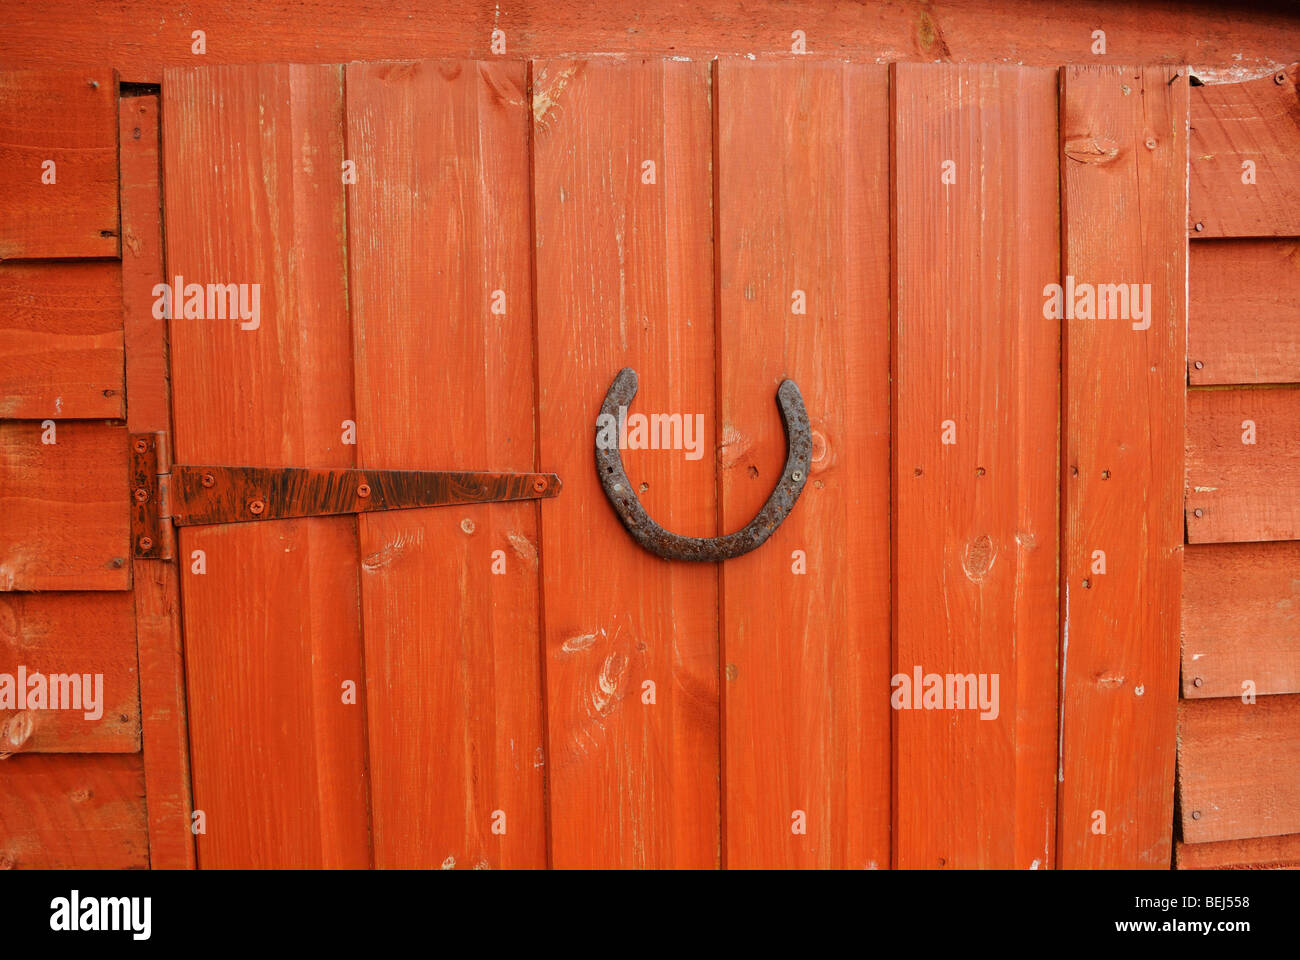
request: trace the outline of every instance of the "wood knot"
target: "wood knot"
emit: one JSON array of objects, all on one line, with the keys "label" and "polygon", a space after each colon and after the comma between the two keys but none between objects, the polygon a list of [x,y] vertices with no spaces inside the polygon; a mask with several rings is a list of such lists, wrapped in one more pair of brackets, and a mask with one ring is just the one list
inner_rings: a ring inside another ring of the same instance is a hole
[{"label": "wood knot", "polygon": [[987,535],[983,535],[967,544],[963,561],[963,567],[968,579],[976,583],[981,582],[992,566],[995,558],[995,551],[991,538]]},{"label": "wood knot", "polygon": [[1065,155],[1074,161],[1087,164],[1103,164],[1113,160],[1119,155],[1119,144],[1112,139],[1100,137],[1085,137],[1066,140],[1064,148]]}]

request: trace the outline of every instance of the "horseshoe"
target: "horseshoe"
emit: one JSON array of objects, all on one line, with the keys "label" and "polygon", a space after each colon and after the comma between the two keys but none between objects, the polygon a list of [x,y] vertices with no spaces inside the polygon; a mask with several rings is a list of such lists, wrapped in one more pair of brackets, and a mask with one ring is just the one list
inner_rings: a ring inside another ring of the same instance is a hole
[{"label": "horseshoe", "polygon": [[615,378],[606,395],[596,433],[596,463],[601,483],[610,502],[626,529],[642,548],[665,559],[704,562],[720,561],[741,556],[761,546],[784,520],[799,497],[808,478],[811,456],[811,438],[808,417],[799,388],[793,380],[785,379],[777,389],[777,400],[786,437],[787,457],[780,479],[766,502],[751,521],[741,530],[715,538],[684,537],[665,530],[652,519],[641,504],[625,472],[617,441],[609,448],[602,444],[600,423],[608,416],[621,425],[620,408],[625,413],[637,391],[637,374],[632,368],[624,368]]}]

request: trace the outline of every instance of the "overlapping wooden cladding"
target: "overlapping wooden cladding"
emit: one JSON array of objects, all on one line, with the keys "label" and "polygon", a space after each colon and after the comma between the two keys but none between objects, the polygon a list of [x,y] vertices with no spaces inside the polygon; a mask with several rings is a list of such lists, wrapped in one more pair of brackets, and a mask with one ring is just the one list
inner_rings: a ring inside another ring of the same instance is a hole
[{"label": "overlapping wooden cladding", "polygon": [[[151,776],[165,751],[155,733],[164,726],[184,733],[183,705],[140,696],[140,671],[156,685],[163,673],[137,637],[142,602],[150,591],[125,592],[142,574],[133,567],[123,519],[128,494],[123,471],[126,365],[138,365],[142,355],[165,356],[160,324],[154,342],[137,338],[140,355],[128,355],[124,313],[132,314],[125,292],[142,254],[162,254],[134,218],[123,263],[118,256],[119,160],[133,189],[121,195],[122,223],[143,208],[158,216],[156,98],[119,97],[114,76],[100,71],[0,75],[5,148],[3,212],[0,216],[0,414],[6,445],[0,479],[4,532],[0,546],[0,590],[15,591],[0,597],[0,670],[9,676],[42,673],[65,709],[17,709],[0,711],[0,863],[3,867],[126,868],[184,865],[183,849],[191,846],[188,799],[177,805],[169,832],[182,856],[168,857],[153,826],[167,819],[170,791],[188,791],[188,774],[173,763],[174,777]],[[161,408],[163,418],[149,429],[168,429],[165,396],[154,400],[146,382],[136,379],[132,417]],[[68,708],[70,674],[85,684]],[[153,787],[146,812],[146,783]]]},{"label": "overlapping wooden cladding", "polygon": [[1300,517],[1295,476],[1300,450],[1300,318],[1296,311],[1300,272],[1296,237],[1300,232],[1300,102],[1297,98],[1297,65],[1256,80],[1193,89],[1190,236],[1187,469],[1186,486],[1187,576],[1183,600],[1182,691],[1179,749],[1180,841],[1176,861],[1179,868],[1296,866],[1300,840],[1300,763],[1295,740],[1297,694],[1300,690]]}]

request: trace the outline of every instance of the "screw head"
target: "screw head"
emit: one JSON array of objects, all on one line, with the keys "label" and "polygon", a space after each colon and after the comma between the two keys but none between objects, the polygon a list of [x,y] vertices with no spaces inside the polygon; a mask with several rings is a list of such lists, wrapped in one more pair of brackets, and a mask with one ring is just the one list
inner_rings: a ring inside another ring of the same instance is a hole
[{"label": "screw head", "polygon": [[794,471],[791,475],[791,480],[797,483],[803,479],[803,473],[800,471]]},{"label": "screw head", "polygon": [[200,481],[203,487],[208,488],[215,486],[216,481],[214,476],[210,473],[204,473],[202,476]]},{"label": "screw head", "polygon": [[1198,360],[1194,362],[1194,368],[1198,370],[1203,369],[1204,363]]},{"label": "screw head", "polygon": [[1197,507],[1193,512],[1194,517],[1199,518],[1203,518],[1203,510]]},{"label": "screw head", "polygon": [[138,541],[138,546],[141,551],[148,551],[153,547],[153,542],[151,538],[147,536],[141,536]]},{"label": "screw head", "polygon": [[1149,149],[1155,149],[1157,145],[1156,139],[1152,137],[1148,137],[1145,142],[1145,146]]},{"label": "screw head", "polygon": [[[146,440],[142,438],[140,438],[134,441],[134,451],[142,454],[146,452],[148,448],[148,444]],[[111,391],[105,391],[106,396],[111,395]]]},{"label": "screw head", "polygon": [[545,491],[548,485],[548,481],[543,477],[539,477],[534,480],[532,485],[535,492],[539,493]]},{"label": "screw head", "polygon": [[1201,677],[1196,677],[1193,681],[1193,686],[1199,688],[1203,686],[1203,681]]},{"label": "screw head", "polygon": [[254,515],[259,515],[263,513],[265,509],[265,504],[263,500],[259,499],[254,499],[248,502],[248,511]]},{"label": "screw head", "polygon": [[1286,80],[1285,73],[1279,73],[1274,76],[1274,80],[1275,84],[1282,85]]},{"label": "screw head", "polygon": [[133,492],[133,498],[138,503],[144,503],[148,498],[148,491],[142,487],[138,487]]},{"label": "screw head", "polygon": [[1201,222],[1197,222],[1194,227],[1196,232],[1202,232],[1204,229],[1204,224]]},{"label": "screw head", "polygon": [[1194,810],[1191,814],[1192,820],[1199,820],[1201,817],[1201,812],[1198,810]]},{"label": "screw head", "polygon": [[371,493],[371,489],[367,483],[360,483],[357,489],[357,496],[364,499],[369,497]]}]

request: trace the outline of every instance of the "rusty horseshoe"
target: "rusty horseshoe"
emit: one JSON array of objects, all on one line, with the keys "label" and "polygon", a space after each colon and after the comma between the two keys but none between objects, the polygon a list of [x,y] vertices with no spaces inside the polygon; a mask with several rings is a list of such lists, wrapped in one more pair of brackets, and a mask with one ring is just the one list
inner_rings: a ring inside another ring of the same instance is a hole
[{"label": "rusty horseshoe", "polygon": [[800,390],[793,380],[785,379],[777,389],[777,400],[786,437],[787,457],[780,479],[767,501],[751,521],[739,531],[715,538],[686,537],[666,531],[652,519],[641,504],[625,472],[617,439],[612,444],[601,438],[610,423],[618,424],[619,434],[628,408],[637,391],[637,374],[632,368],[625,368],[617,375],[606,394],[596,431],[596,463],[602,486],[616,513],[633,538],[646,550],[666,559],[710,562],[739,557],[762,545],[787,516],[799,497],[808,478],[811,456],[811,438],[809,421]]}]

